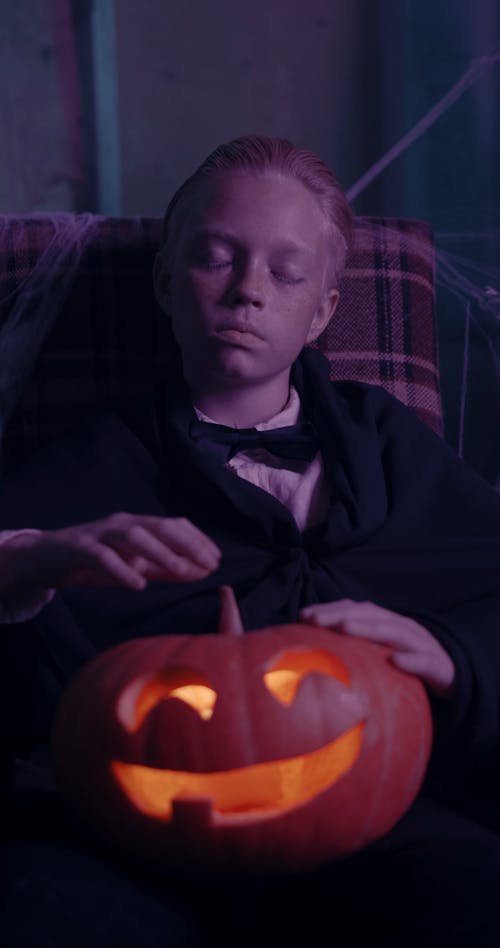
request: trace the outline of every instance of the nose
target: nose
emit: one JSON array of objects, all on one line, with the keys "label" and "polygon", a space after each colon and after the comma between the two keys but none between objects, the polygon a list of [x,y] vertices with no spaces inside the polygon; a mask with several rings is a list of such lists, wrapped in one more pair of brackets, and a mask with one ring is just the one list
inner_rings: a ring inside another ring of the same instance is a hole
[{"label": "nose", "polygon": [[264,303],[264,289],[263,276],[256,264],[247,262],[242,264],[234,269],[233,274],[233,278],[226,294],[227,302],[233,307],[249,305],[259,309],[263,307]]}]

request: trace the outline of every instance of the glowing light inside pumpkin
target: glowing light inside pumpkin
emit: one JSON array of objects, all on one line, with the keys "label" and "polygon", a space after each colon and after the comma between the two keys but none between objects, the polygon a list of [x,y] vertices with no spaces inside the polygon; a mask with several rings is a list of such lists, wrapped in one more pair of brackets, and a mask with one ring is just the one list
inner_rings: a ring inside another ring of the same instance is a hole
[{"label": "glowing light inside pumpkin", "polygon": [[147,816],[166,821],[172,820],[173,802],[176,797],[205,797],[210,799],[214,813],[220,820],[238,816],[268,816],[299,806],[339,780],[352,766],[358,758],[361,749],[364,724],[359,723],[329,744],[315,751],[289,759],[262,763],[227,771],[208,773],[194,773],[159,769],[113,761],[110,766],[115,778],[133,805]]},{"label": "glowing light inside pumpkin", "polygon": [[170,693],[169,697],[176,697],[189,705],[196,710],[202,719],[207,720],[212,716],[216,697],[215,692],[209,687],[205,685],[187,685],[173,689]]},{"label": "glowing light inside pumpkin", "polygon": [[[165,821],[173,819],[175,800],[205,799],[211,807],[212,818],[219,820],[271,815],[301,805],[333,784],[351,768],[360,753],[364,724],[360,722],[330,743],[317,750],[292,758],[260,763],[232,770],[200,773],[155,768],[113,760],[110,765],[114,777],[135,807],[148,816]],[[118,717],[125,728],[131,732],[138,729],[150,711],[163,699],[176,698],[186,702],[206,721],[212,716],[217,695],[207,680],[188,667],[176,667],[135,681],[126,688],[119,700],[117,708]],[[326,650],[296,650],[283,652],[268,668],[263,677],[267,689],[282,704],[291,705],[304,677],[313,672],[324,673],[349,687],[351,681],[349,671],[341,660]]]},{"label": "glowing light inside pumpkin", "polygon": [[267,687],[277,700],[286,705],[291,704],[304,677],[313,672],[322,672],[335,678],[348,687],[351,682],[349,673],[344,663],[334,655],[325,651],[317,650],[315,651],[290,651],[283,654],[264,675],[264,681]]},{"label": "glowing light inside pumpkin", "polygon": [[120,723],[130,734],[136,731],[149,713],[159,702],[168,698],[176,698],[183,701],[192,707],[204,721],[210,719],[213,713],[217,695],[207,679],[186,667],[173,667],[149,677],[141,677],[132,682],[123,692],[118,701],[116,711]]}]

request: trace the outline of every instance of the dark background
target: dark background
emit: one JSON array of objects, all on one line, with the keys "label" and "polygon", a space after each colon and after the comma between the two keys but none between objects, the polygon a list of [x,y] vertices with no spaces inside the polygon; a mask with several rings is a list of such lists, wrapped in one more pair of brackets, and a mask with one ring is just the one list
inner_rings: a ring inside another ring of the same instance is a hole
[{"label": "dark background", "polygon": [[[496,0],[257,0],[247,4],[225,0],[0,0],[0,214],[69,210],[121,215],[161,215],[173,191],[216,144],[247,132],[282,135],[317,152],[331,166],[346,190],[428,113],[473,65],[473,81],[452,106],[352,201],[357,214],[418,217],[432,223],[438,251],[437,306],[446,437],[464,457],[494,484],[500,479],[500,403],[497,359],[500,355],[500,228],[499,61],[480,64],[479,58],[500,53],[500,3]],[[464,370],[464,341],[469,340],[467,374]]]}]

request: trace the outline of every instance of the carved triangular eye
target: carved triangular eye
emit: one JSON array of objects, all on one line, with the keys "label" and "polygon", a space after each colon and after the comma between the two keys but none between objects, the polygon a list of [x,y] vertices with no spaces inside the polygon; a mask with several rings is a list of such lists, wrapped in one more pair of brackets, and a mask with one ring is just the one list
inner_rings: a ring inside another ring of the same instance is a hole
[{"label": "carved triangular eye", "polygon": [[191,669],[177,666],[150,677],[142,677],[135,680],[124,690],[117,704],[117,716],[124,728],[131,733],[138,729],[149,712],[160,702],[169,698],[177,698],[191,706],[203,720],[208,720],[212,716],[217,696],[207,679]]},{"label": "carved triangular eye", "polygon": [[318,672],[326,674],[346,685],[350,685],[350,678],[349,671],[341,660],[331,653],[321,650],[312,651],[292,651],[282,654],[279,658],[263,676],[265,684],[272,695],[281,703],[289,706],[295,698],[298,689],[305,676],[313,672]]}]

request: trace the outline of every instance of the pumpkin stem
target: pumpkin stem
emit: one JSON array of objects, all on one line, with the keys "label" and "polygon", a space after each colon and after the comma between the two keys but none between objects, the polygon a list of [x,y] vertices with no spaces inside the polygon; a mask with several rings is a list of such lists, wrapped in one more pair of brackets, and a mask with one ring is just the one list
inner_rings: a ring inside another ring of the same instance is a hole
[{"label": "pumpkin stem", "polygon": [[220,604],[220,613],[217,634],[237,636],[244,634],[244,628],[241,616],[232,587],[228,586],[219,586]]}]

